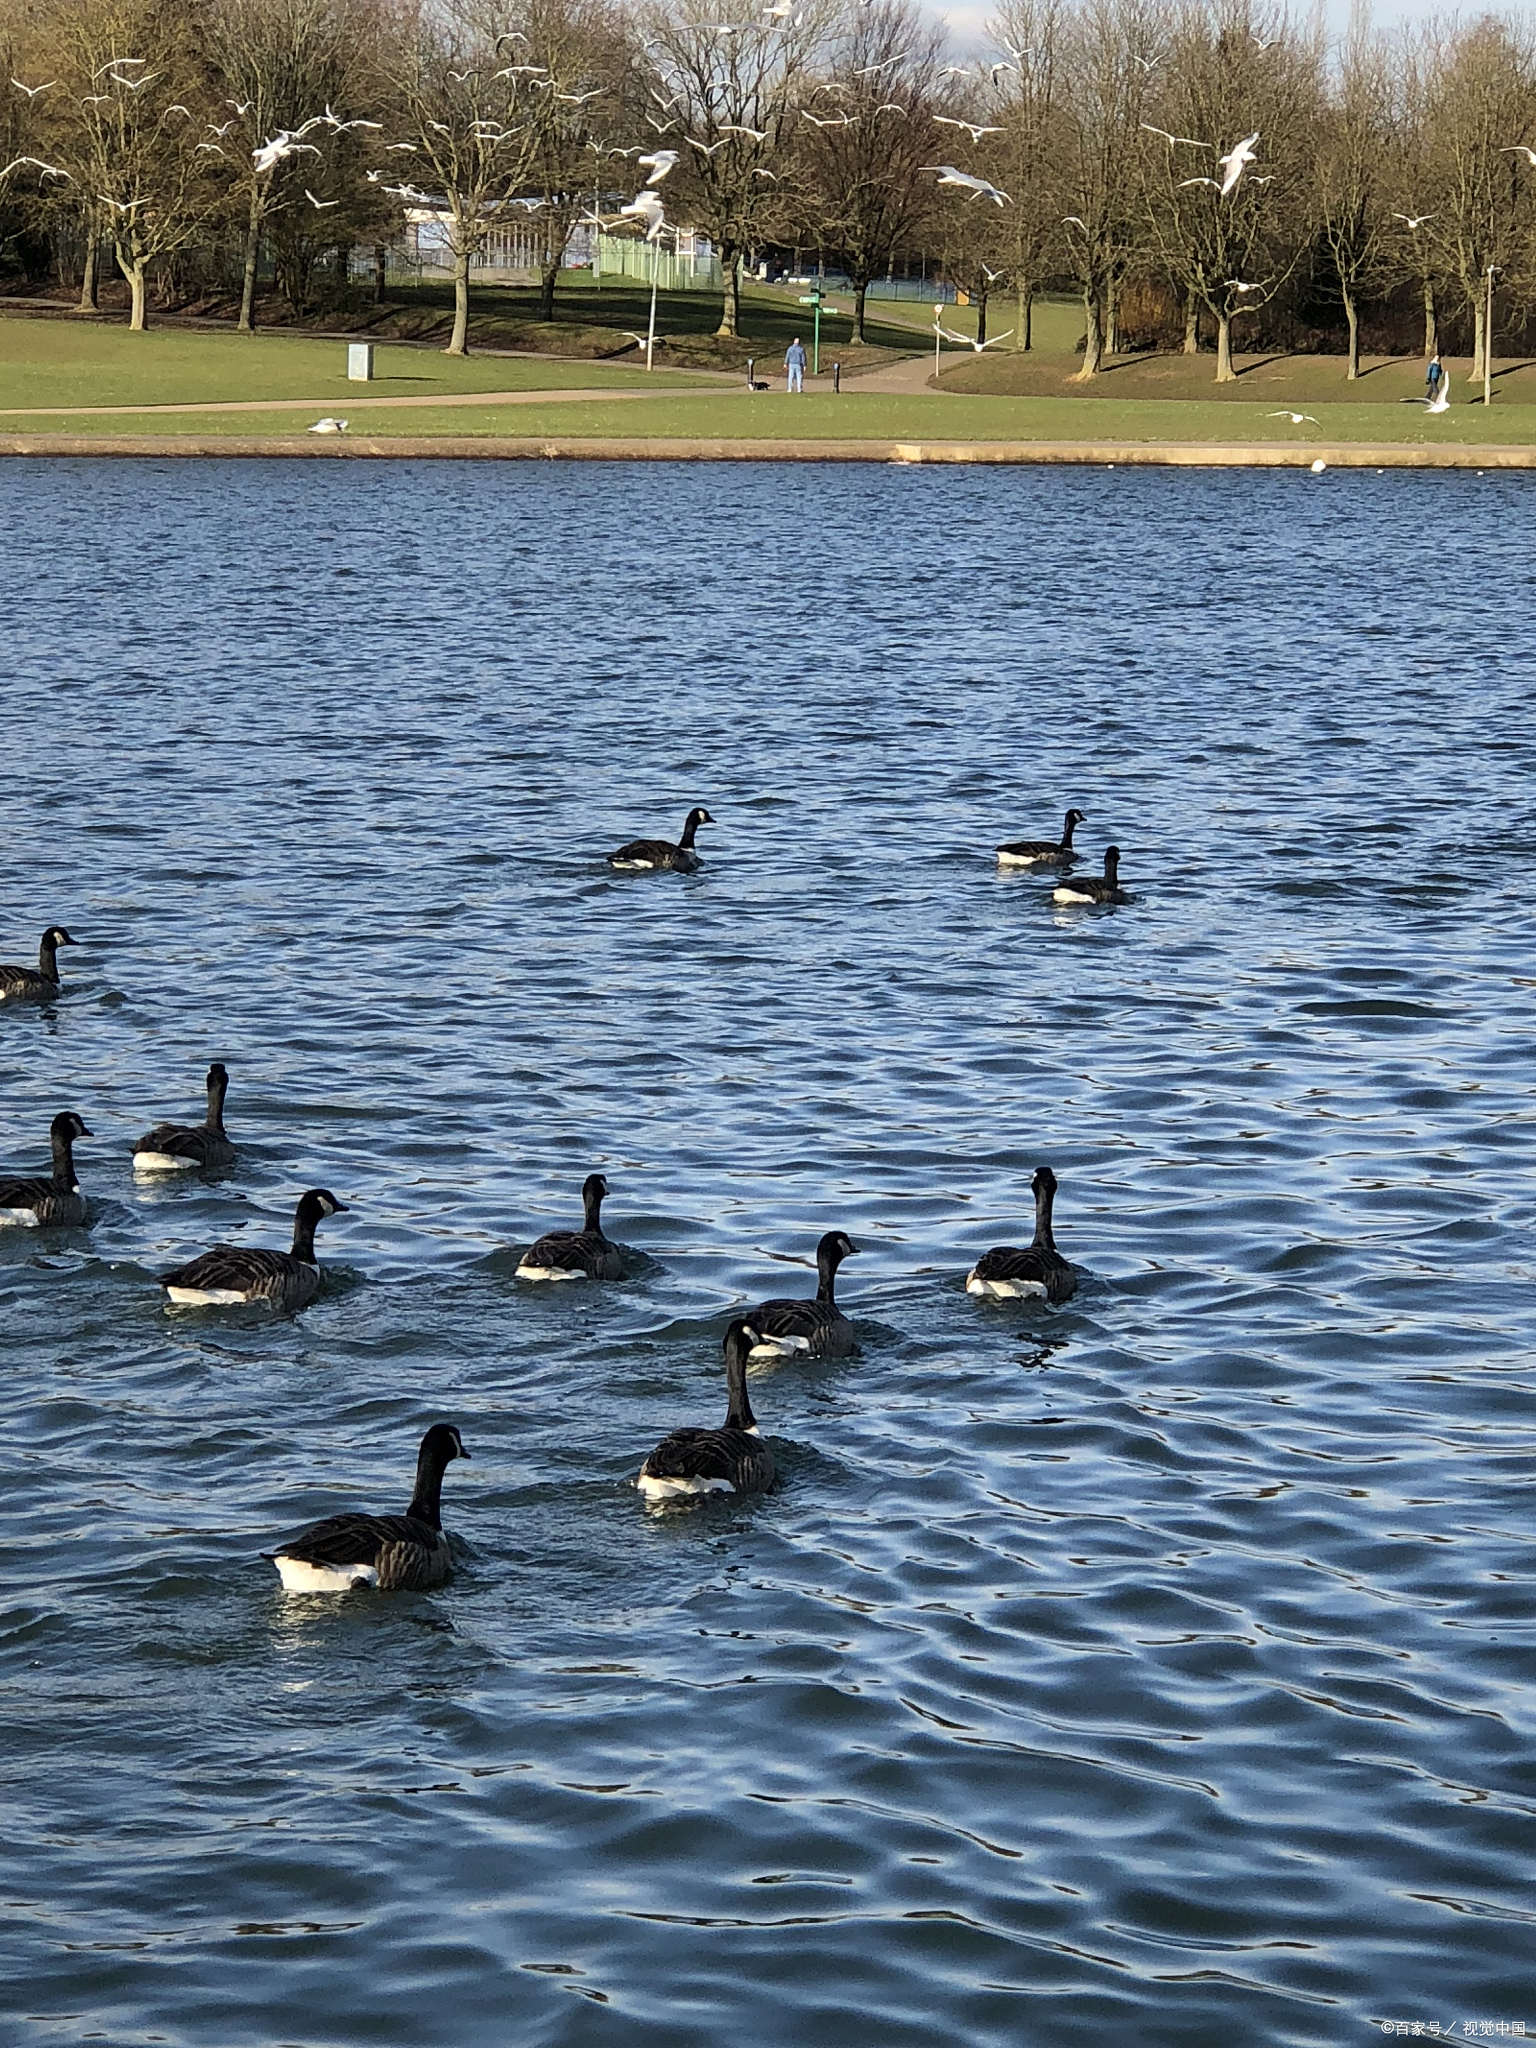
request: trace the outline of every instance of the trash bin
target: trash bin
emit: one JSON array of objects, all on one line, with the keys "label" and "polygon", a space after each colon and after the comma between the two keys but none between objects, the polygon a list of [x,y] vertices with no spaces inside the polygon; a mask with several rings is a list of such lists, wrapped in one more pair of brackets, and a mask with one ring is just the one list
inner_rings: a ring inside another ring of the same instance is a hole
[{"label": "trash bin", "polygon": [[349,381],[371,381],[373,377],[373,360],[374,348],[372,343],[353,343],[348,345],[347,358],[347,375]]}]

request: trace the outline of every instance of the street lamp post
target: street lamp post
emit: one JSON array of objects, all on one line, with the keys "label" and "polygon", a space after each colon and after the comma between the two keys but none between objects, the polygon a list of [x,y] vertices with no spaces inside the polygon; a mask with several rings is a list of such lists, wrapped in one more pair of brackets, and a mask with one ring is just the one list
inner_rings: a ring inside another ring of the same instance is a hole
[{"label": "street lamp post", "polygon": [[1493,320],[1493,281],[1496,267],[1490,263],[1487,270],[1484,333],[1484,399],[1485,411],[1491,404],[1491,351]]},{"label": "street lamp post", "polygon": [[819,334],[823,295],[819,282],[812,293],[800,296],[799,304],[813,306],[813,351],[812,372],[813,376],[819,376]]},{"label": "street lamp post", "polygon": [[942,303],[934,305],[935,358],[934,375],[936,383],[940,375],[941,334],[940,330],[943,307]]}]

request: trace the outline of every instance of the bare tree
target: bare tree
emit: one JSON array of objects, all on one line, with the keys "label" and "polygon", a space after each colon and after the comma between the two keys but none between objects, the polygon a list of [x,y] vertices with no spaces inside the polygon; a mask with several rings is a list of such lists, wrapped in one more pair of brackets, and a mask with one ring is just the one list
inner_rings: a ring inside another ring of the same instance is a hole
[{"label": "bare tree", "polygon": [[1395,243],[1389,201],[1397,153],[1390,71],[1384,40],[1371,30],[1363,0],[1357,0],[1332,82],[1331,99],[1323,114],[1315,156],[1317,204],[1323,242],[1338,280],[1348,331],[1346,382],[1359,378],[1359,319],[1362,294],[1400,274],[1394,259]]},{"label": "bare tree", "polygon": [[831,0],[799,0],[792,12],[764,13],[761,0],[668,0],[644,17],[650,110],[647,117],[658,147],[677,150],[677,201],[711,240],[720,261],[724,285],[719,337],[735,337],[739,330],[739,269],[741,260],[783,224],[775,189],[810,82],[808,74],[828,24]]},{"label": "bare tree", "polygon": [[438,204],[445,210],[455,293],[454,319],[447,354],[467,354],[470,269],[530,181],[553,98],[550,73],[527,27],[507,26],[505,14],[491,12],[492,0],[451,0],[440,8],[419,0],[386,38],[379,68],[397,115],[383,154],[398,170],[399,183],[387,188],[410,204]]},{"label": "bare tree", "polygon": [[[322,183],[317,167],[343,123],[360,111],[352,104],[368,54],[371,16],[354,0],[216,0],[209,24],[210,53],[225,89],[224,102],[200,139],[202,153],[228,166],[232,197],[242,210],[242,279],[238,329],[249,332],[254,328],[259,247],[279,212],[305,206],[304,190]],[[294,148],[275,152],[273,143],[282,136],[296,137]]]},{"label": "bare tree", "polygon": [[1487,15],[1462,31],[1438,22],[1425,31],[1432,45],[1424,63],[1424,166],[1429,193],[1427,228],[1449,284],[1471,316],[1474,333],[1473,377],[1481,374],[1488,341],[1485,318],[1490,274],[1517,290],[1528,281],[1532,233],[1532,169],[1514,145],[1531,144],[1536,83],[1536,58],[1526,26]]},{"label": "bare tree", "polygon": [[982,104],[987,123],[999,125],[1003,133],[988,157],[1013,203],[997,236],[999,266],[1016,299],[1015,347],[1022,352],[1032,348],[1032,303],[1041,280],[1060,264],[1063,211],[1059,158],[1063,138],[1059,107],[1057,54],[1061,23],[1061,0],[1007,0],[987,30],[1000,55],[988,68]]},{"label": "bare tree", "polygon": [[1160,70],[1155,126],[1145,130],[1151,224],[1161,260],[1176,284],[1209,312],[1217,331],[1216,382],[1233,381],[1232,322],[1269,304],[1294,270],[1312,235],[1307,154],[1317,123],[1320,59],[1318,40],[1295,37],[1282,17],[1261,16],[1247,0],[1192,1],[1178,19],[1172,43]]},{"label": "bare tree", "polygon": [[173,0],[71,0],[57,9],[49,25],[46,54],[59,71],[59,96],[50,111],[55,152],[96,208],[131,296],[130,328],[139,332],[146,324],[146,280],[150,267],[204,241],[218,211],[222,188],[208,156],[197,151],[212,94],[196,15]]},{"label": "bare tree", "polygon": [[933,161],[941,131],[934,125],[938,71],[944,48],[944,30],[923,17],[911,0],[856,0],[837,22],[823,78],[808,91],[798,132],[803,191],[799,212],[811,240],[841,261],[853,291],[851,342],[863,342],[868,286],[888,269],[898,250],[911,244],[933,211],[934,181],[922,173]]},{"label": "bare tree", "polygon": [[1150,76],[1167,44],[1166,20],[1155,0],[1080,0],[1063,21],[1058,45],[1061,185],[1067,266],[1082,291],[1085,315],[1084,360],[1077,377],[1090,380],[1101,369],[1110,307],[1129,255],[1145,240],[1145,221],[1141,198],[1143,115],[1148,104]]},{"label": "bare tree", "polygon": [[529,175],[529,211],[540,249],[540,320],[554,320],[556,286],[571,232],[592,201],[594,166],[621,110],[632,55],[624,19],[600,0],[533,0],[524,25],[542,62],[544,103]]}]

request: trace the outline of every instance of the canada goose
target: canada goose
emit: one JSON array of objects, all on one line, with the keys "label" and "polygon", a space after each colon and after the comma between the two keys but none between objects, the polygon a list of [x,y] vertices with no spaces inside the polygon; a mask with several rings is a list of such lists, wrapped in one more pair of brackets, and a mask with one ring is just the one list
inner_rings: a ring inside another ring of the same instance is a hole
[{"label": "canada goose", "polygon": [[314,1232],[318,1222],[347,1208],[328,1190],[312,1189],[303,1194],[297,1206],[291,1252],[219,1245],[159,1278],[173,1302],[188,1305],[230,1305],[266,1301],[281,1310],[294,1311],[306,1306],[319,1288],[320,1272],[314,1249]]},{"label": "canada goose", "polygon": [[749,1326],[753,1341],[750,1355],[755,1358],[797,1355],[841,1357],[855,1350],[854,1327],[836,1306],[834,1295],[835,1276],[842,1261],[859,1250],[842,1231],[830,1231],[821,1238],[817,1247],[818,1287],[815,1298],[777,1298],[743,1310],[742,1319]]},{"label": "canada goose", "polygon": [[1120,888],[1118,880],[1119,849],[1114,845],[1105,849],[1103,877],[1087,877],[1064,879],[1054,887],[1053,900],[1063,903],[1101,903],[1117,904],[1129,902],[1129,896]]},{"label": "canada goose", "polygon": [[47,1001],[60,993],[60,979],[56,956],[58,946],[76,944],[64,927],[54,925],[42,935],[39,950],[39,964],[36,970],[17,965],[0,964],[0,1000],[26,1000]]},{"label": "canada goose", "polygon": [[600,1221],[601,1203],[610,1190],[602,1174],[593,1173],[583,1183],[584,1221],[582,1230],[547,1232],[524,1253],[514,1276],[526,1280],[616,1280],[624,1278],[624,1263],[618,1247],[602,1233]]},{"label": "canada goose", "polygon": [[626,844],[607,856],[608,863],[616,869],[636,871],[653,870],[694,871],[702,864],[694,846],[696,832],[700,825],[716,823],[706,808],[694,807],[687,816],[678,844],[652,839],[637,839]]},{"label": "canada goose", "polygon": [[207,1112],[204,1124],[191,1127],[168,1122],[155,1126],[138,1141],[133,1154],[134,1169],[144,1172],[183,1171],[231,1164],[236,1152],[223,1127],[223,1108],[228,1086],[228,1073],[223,1064],[215,1062],[207,1073]]},{"label": "canada goose", "polygon": [[276,1551],[262,1554],[276,1565],[286,1592],[341,1592],[362,1584],[384,1590],[422,1591],[443,1583],[452,1569],[449,1545],[441,1524],[441,1486],[446,1467],[453,1459],[470,1457],[455,1426],[437,1422],[425,1433],[419,1449],[415,1485],[410,1503],[403,1515],[383,1516],[345,1512],[314,1523]]},{"label": "canada goose", "polygon": [[1059,1303],[1068,1300],[1075,1291],[1076,1275],[1071,1265],[1056,1249],[1052,1227],[1052,1209],[1057,1186],[1056,1176],[1047,1165],[1037,1169],[1031,1181],[1037,1205],[1034,1239],[1028,1248],[996,1247],[984,1253],[967,1276],[966,1287],[970,1294],[995,1299],[1037,1298]]},{"label": "canada goose", "polygon": [[653,1500],[718,1492],[759,1492],[771,1488],[775,1477],[775,1463],[771,1449],[761,1438],[746,1390],[746,1366],[753,1333],[744,1320],[736,1319],[727,1328],[723,1345],[729,1400],[727,1419],[720,1428],[686,1427],[672,1432],[648,1455],[638,1477],[639,1490]]},{"label": "canada goose", "polygon": [[1027,840],[1002,844],[995,849],[998,861],[1002,866],[1068,865],[1076,858],[1073,837],[1076,826],[1086,821],[1085,814],[1074,808],[1066,812],[1062,835],[1059,842]]},{"label": "canada goose", "polygon": [[76,1139],[93,1135],[75,1112],[62,1112],[54,1117],[51,1125],[52,1177],[14,1178],[0,1181],[0,1224],[39,1227],[82,1226],[88,1221],[87,1206],[76,1181],[71,1148]]}]

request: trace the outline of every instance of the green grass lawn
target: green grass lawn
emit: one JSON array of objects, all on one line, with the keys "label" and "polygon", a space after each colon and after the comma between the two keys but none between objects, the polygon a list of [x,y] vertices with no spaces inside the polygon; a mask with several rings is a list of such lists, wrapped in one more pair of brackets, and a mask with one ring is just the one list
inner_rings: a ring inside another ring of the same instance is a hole
[{"label": "green grass lawn", "polygon": [[[491,391],[645,386],[644,366],[552,358],[537,361],[500,357],[449,358],[434,350],[376,344],[374,382],[348,384],[345,342],[296,334],[243,335],[161,327],[136,335],[117,325],[25,316],[0,318],[0,418],[5,407],[154,404],[290,398],[344,413],[349,396],[414,396]],[[676,389],[699,385],[689,373],[657,371],[650,377]]]},{"label": "green grass lawn", "polygon": [[[1348,382],[1344,356],[1298,355],[1238,356],[1234,382],[1215,384],[1215,355],[1152,354],[1117,358],[1085,385],[1076,381],[1082,358],[1069,350],[1016,355],[1004,350],[945,356],[940,379],[945,391],[1002,397],[1049,397],[1103,401],[1183,400],[1222,406],[1286,405],[1315,412],[1320,404],[1374,407],[1398,404],[1406,413],[1426,389],[1423,358],[1366,358],[1359,379]],[[1536,404],[1536,363],[1521,358],[1494,362],[1495,410],[1501,399]],[[1469,359],[1447,359],[1453,405],[1458,413],[1481,394],[1481,379],[1473,384]]]},{"label": "green grass lawn", "polygon": [[[1317,426],[1296,427],[1269,417],[1267,406],[1237,407],[1227,402],[1018,399],[816,392],[794,399],[782,393],[648,397],[616,404],[600,402],[389,410],[353,415],[353,436],[403,438],[436,435],[463,437],[777,440],[782,439],[873,439],[907,441],[1279,442],[1298,445],[1329,442],[1440,444],[1536,443],[1536,405],[1497,404],[1485,415],[1481,407],[1460,407],[1429,421],[1417,409],[1390,403],[1320,405]],[[312,415],[297,406],[291,414],[126,415],[78,421],[0,422],[11,431],[273,435],[302,431]]]}]

